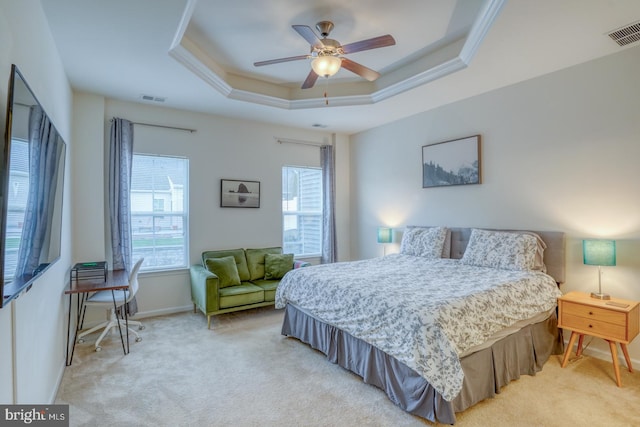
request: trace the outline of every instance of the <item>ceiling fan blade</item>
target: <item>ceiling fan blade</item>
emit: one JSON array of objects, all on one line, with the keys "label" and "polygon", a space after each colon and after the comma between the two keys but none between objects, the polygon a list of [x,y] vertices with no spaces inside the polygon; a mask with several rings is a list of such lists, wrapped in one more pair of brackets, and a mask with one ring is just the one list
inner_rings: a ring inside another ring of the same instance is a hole
[{"label": "ceiling fan blade", "polygon": [[341,66],[346,69],[364,78],[369,81],[373,81],[380,77],[379,73],[375,71],[360,64],[343,57]]},{"label": "ceiling fan blade", "polygon": [[347,44],[342,46],[342,51],[346,54],[367,50],[372,49],[395,45],[395,40],[390,34],[381,36],[352,43]]},{"label": "ceiling fan blade", "polygon": [[312,88],[314,85],[319,76],[312,69],[300,88],[305,89]]},{"label": "ceiling fan blade", "polygon": [[309,44],[315,48],[320,48],[325,47],[323,43],[309,26],[303,25],[292,25],[292,28],[302,36]]},{"label": "ceiling fan blade", "polygon": [[298,56],[288,57],[270,60],[256,62],[255,61],[254,66],[258,67],[261,66],[274,64],[279,63],[292,61],[305,59],[309,58],[309,55],[300,55]]}]

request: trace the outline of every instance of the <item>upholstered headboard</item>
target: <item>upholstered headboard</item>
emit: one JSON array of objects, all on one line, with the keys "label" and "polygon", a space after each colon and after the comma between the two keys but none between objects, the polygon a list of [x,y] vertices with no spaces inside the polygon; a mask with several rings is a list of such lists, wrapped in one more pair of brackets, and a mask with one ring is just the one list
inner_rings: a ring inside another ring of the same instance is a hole
[{"label": "upholstered headboard", "polygon": [[[557,283],[564,283],[565,279],[565,233],[561,232],[547,231],[523,230],[495,230],[498,231],[529,231],[538,234],[547,246],[544,252],[544,262],[547,269],[547,273],[555,279]],[[453,228],[449,227],[451,231],[451,258],[460,259],[463,255],[471,233],[472,228]]]}]

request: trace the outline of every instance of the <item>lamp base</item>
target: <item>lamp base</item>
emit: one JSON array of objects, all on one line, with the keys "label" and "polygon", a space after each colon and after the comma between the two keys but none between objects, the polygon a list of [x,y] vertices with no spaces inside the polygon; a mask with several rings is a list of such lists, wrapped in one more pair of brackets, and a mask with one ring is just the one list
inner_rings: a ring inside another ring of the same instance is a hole
[{"label": "lamp base", "polygon": [[609,294],[592,292],[590,296],[593,298],[603,300],[610,300],[611,298]]}]

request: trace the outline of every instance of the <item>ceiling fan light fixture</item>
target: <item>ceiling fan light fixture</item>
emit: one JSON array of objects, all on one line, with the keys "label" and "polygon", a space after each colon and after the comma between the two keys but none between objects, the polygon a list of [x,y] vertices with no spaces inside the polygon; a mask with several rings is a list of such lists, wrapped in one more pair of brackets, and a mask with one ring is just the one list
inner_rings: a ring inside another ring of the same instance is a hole
[{"label": "ceiling fan light fixture", "polygon": [[319,76],[328,77],[335,75],[341,67],[341,63],[342,61],[340,57],[331,55],[324,55],[316,57],[311,63],[312,70]]}]

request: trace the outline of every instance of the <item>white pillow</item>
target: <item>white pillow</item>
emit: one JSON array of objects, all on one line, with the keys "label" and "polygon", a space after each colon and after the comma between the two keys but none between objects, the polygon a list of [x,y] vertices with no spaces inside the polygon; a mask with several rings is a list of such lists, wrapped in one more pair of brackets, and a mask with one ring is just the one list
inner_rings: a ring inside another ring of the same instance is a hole
[{"label": "white pillow", "polygon": [[506,232],[477,229],[472,229],[470,238],[464,254],[460,262],[464,264],[487,267],[512,270],[521,270],[528,271],[536,269],[536,255],[538,252],[538,242],[535,234],[529,233]]},{"label": "white pillow", "polygon": [[[403,235],[400,247],[400,254],[418,256],[433,259],[442,258],[445,252],[445,242],[448,236],[450,237],[450,230],[444,227],[407,227]],[[449,251],[446,251],[447,259]]]}]

